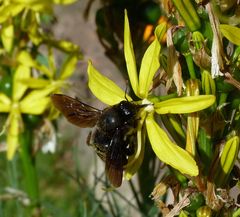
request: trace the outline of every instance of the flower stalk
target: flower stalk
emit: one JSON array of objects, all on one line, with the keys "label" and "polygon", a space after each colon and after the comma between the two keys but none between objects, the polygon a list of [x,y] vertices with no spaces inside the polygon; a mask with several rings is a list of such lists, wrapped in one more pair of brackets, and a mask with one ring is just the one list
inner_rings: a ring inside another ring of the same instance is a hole
[{"label": "flower stalk", "polygon": [[19,152],[23,167],[24,173],[24,178],[25,188],[28,195],[31,201],[31,205],[36,206],[38,206],[40,201],[39,200],[39,190],[37,173],[36,169],[35,160],[31,153],[33,140],[33,131],[30,129],[25,129],[19,136],[20,148]]},{"label": "flower stalk", "polygon": [[[198,135],[199,121],[199,116],[197,112],[193,112],[195,113],[188,114],[187,121],[187,127],[186,146],[186,150],[194,156],[196,156],[196,140]],[[198,80],[188,80],[186,84],[186,90],[187,96],[197,96],[199,95]]]}]

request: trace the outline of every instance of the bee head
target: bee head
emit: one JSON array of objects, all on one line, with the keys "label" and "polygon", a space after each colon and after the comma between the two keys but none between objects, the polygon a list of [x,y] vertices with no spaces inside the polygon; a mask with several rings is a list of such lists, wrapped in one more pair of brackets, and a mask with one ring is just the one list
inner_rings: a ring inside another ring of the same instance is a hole
[{"label": "bee head", "polygon": [[128,101],[121,101],[118,105],[119,113],[122,115],[120,116],[126,120],[131,119],[136,117],[137,113],[141,107],[142,106],[136,105]]}]

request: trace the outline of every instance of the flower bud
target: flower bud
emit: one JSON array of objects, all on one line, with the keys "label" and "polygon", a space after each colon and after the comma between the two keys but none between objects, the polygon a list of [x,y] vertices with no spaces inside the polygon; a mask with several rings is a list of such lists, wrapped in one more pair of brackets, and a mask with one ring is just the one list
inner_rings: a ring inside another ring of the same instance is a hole
[{"label": "flower bud", "polygon": [[211,76],[210,72],[206,70],[203,70],[201,76],[202,74],[202,89],[204,93],[204,94],[208,95],[209,94],[215,95],[216,91],[216,88],[215,83]]},{"label": "flower bud", "polygon": [[184,21],[186,25],[190,30],[192,32],[193,32],[197,30],[201,27],[201,22],[197,13],[193,5],[191,0],[173,0],[173,2],[179,13]]},{"label": "flower bud", "polygon": [[234,136],[228,140],[227,141],[224,146],[221,154],[219,164],[216,170],[215,176],[214,179],[217,186],[221,187],[225,185],[230,174],[232,170],[238,155],[239,149],[239,138],[238,136]]},{"label": "flower bud", "polygon": [[196,213],[197,217],[211,217],[212,216],[212,212],[210,208],[207,206],[203,206],[199,208]]}]

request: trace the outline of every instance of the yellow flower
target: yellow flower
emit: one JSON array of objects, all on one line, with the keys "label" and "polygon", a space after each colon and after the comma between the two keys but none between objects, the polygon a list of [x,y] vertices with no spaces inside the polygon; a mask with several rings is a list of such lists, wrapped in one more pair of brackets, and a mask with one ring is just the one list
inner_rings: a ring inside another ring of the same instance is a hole
[{"label": "yellow flower", "polygon": [[0,93],[0,113],[9,113],[5,126],[7,138],[7,157],[10,161],[12,159],[19,145],[18,137],[20,132],[23,130],[23,124],[21,114],[28,114],[37,115],[42,114],[49,105],[50,101],[48,95],[56,89],[56,85],[50,85],[45,88],[37,90],[32,90],[27,94],[28,87],[20,81],[26,79],[30,79],[31,72],[30,67],[19,64],[14,73],[13,80],[13,90],[11,99],[5,93]]},{"label": "yellow flower", "polygon": [[[151,88],[153,78],[160,65],[159,60],[159,56],[161,47],[160,42],[166,30],[166,24],[162,24],[157,27],[155,31],[155,39],[149,46],[144,55],[141,64],[140,71],[138,76],[135,58],[132,43],[128,19],[126,11],[125,12],[124,41],[124,52],[129,79],[133,90],[135,94],[140,100],[135,103],[148,104],[141,112],[139,115],[140,119],[137,129],[137,136],[138,144],[134,155],[130,157],[125,169],[125,178],[130,179],[134,173],[138,170],[142,162],[144,155],[144,144],[145,134],[147,131],[147,134],[153,150],[160,160],[177,169],[182,173],[192,176],[198,176],[198,168],[196,163],[192,156],[186,151],[174,143],[173,143],[164,130],[159,127],[153,116],[154,113],[161,114],[173,113],[174,114],[195,112],[206,108],[213,104],[215,100],[215,96],[211,95],[190,96],[171,99],[160,102],[156,101],[156,97],[151,97],[149,92]],[[114,105],[127,98],[130,102],[132,98],[128,95],[112,81],[98,72],[89,61],[88,70],[89,81],[88,85],[94,95],[103,102],[109,105]],[[146,126],[146,132],[143,129],[144,122]]]}]

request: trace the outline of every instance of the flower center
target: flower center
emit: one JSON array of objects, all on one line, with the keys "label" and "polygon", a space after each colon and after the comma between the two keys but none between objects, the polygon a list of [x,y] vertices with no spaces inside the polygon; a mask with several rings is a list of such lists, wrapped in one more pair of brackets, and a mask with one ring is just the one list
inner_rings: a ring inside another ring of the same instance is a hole
[{"label": "flower center", "polygon": [[152,103],[153,102],[151,102],[147,99],[146,98],[142,100],[142,104],[144,105],[148,105],[144,108],[144,112],[145,111],[149,113],[153,112],[154,111],[154,107]]},{"label": "flower center", "polygon": [[19,103],[17,102],[13,102],[11,107],[13,108],[11,109],[15,111],[19,109]]}]

